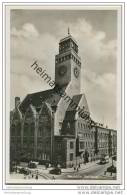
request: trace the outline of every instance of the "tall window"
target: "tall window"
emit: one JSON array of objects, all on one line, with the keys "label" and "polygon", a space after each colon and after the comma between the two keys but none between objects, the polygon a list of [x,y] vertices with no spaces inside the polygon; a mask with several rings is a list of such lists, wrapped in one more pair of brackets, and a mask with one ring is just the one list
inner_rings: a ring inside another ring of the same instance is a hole
[{"label": "tall window", "polygon": [[70,161],[73,161],[73,153],[70,153]]},{"label": "tall window", "polygon": [[15,129],[16,130],[14,125],[12,125],[11,130],[11,136],[15,136],[15,131],[16,133]]},{"label": "tall window", "polygon": [[28,136],[29,132],[29,127],[27,123],[25,123],[24,126],[24,136]]},{"label": "tall window", "polygon": [[84,142],[80,142],[80,149],[84,149]]},{"label": "tall window", "polygon": [[21,123],[19,121],[16,127],[17,132],[17,136],[21,136]]},{"label": "tall window", "polygon": [[70,149],[73,149],[74,147],[74,142],[70,142]]},{"label": "tall window", "polygon": [[80,123],[78,121],[78,127],[80,130]]},{"label": "tall window", "polygon": [[30,126],[30,136],[34,136],[34,123],[31,123]]},{"label": "tall window", "polygon": [[38,131],[38,135],[39,137],[43,136],[43,128],[40,124]]}]

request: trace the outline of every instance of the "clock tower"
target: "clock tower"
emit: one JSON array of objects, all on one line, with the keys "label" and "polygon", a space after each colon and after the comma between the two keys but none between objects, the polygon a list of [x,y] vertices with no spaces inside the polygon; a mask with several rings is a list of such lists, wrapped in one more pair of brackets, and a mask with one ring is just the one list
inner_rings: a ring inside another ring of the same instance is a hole
[{"label": "clock tower", "polygon": [[70,34],[68,29],[68,36],[60,40],[59,45],[59,54],[55,56],[55,83],[61,87],[63,87],[68,84],[71,83],[71,84],[75,90],[76,95],[77,94],[80,93],[80,83],[81,65],[81,60],[79,56],[78,55],[78,47],[77,43],[71,35]]}]

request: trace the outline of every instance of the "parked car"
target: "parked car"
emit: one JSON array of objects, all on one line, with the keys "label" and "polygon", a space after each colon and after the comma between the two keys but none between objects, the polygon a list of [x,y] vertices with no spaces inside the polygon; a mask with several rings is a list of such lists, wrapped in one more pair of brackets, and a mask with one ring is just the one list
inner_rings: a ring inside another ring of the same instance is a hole
[{"label": "parked car", "polygon": [[28,170],[24,168],[20,168],[19,171],[19,173],[27,175],[29,175],[29,170]]},{"label": "parked car", "polygon": [[35,162],[30,161],[28,164],[28,167],[31,168],[37,168],[37,163]]},{"label": "parked car", "polygon": [[116,173],[117,171],[115,166],[113,165],[107,168],[107,172],[109,172]]},{"label": "parked car", "polygon": [[106,159],[105,158],[101,158],[100,160],[100,164],[106,164]]},{"label": "parked car", "polygon": [[115,161],[117,160],[117,156],[115,154],[113,157],[112,155],[112,160],[116,160]]},{"label": "parked car", "polygon": [[38,167],[37,166],[35,163],[31,162],[29,164],[28,162],[28,167],[33,169]]},{"label": "parked car", "polygon": [[58,168],[55,168],[49,171],[49,173],[59,175],[61,174],[61,169],[57,167]]},{"label": "parked car", "polygon": [[104,164],[109,163],[109,156],[103,156],[100,160],[100,164]]}]

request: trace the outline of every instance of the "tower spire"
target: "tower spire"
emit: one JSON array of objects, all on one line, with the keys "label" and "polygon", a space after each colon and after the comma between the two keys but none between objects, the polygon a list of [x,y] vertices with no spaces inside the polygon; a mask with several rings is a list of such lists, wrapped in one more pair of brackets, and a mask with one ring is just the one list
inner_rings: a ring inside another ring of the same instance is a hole
[{"label": "tower spire", "polygon": [[70,35],[70,30],[68,26],[68,35]]}]

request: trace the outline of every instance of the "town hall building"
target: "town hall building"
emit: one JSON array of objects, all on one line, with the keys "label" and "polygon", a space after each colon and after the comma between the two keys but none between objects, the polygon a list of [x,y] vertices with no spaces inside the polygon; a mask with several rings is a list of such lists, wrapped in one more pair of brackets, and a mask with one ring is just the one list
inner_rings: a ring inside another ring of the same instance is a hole
[{"label": "town hall building", "polygon": [[[107,155],[111,156],[116,155],[117,149],[117,132],[98,123],[93,121],[91,118],[88,103],[85,94],[80,94],[81,68],[81,59],[78,54],[78,45],[74,38],[68,32],[68,36],[60,40],[59,45],[59,54],[55,56],[55,86],[51,89],[34,93],[28,94],[21,103],[19,97],[15,97],[15,107],[13,111],[11,111],[10,118],[10,160],[28,161],[32,160],[44,163],[48,162],[52,164],[59,164],[63,167],[68,167],[80,163],[86,163],[98,159],[102,155]],[[35,63],[32,68],[36,67],[37,63]]]}]

